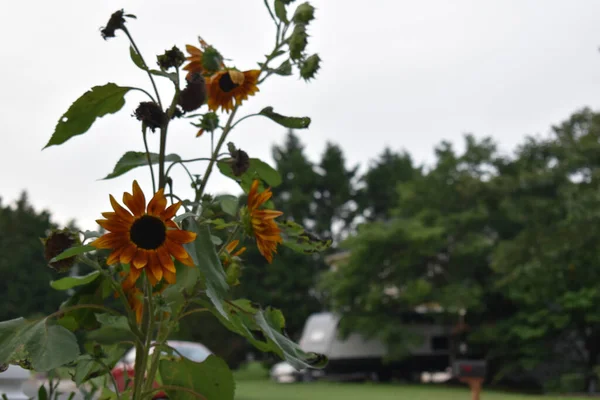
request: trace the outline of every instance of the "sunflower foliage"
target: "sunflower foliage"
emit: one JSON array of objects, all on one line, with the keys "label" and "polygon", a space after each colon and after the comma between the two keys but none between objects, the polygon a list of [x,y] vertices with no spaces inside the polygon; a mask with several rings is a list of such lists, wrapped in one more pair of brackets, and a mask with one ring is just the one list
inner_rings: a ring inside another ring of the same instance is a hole
[{"label": "sunflower foliage", "polygon": [[[95,86],[78,98],[59,120],[45,148],[64,144],[73,137],[87,133],[98,118],[123,110],[126,95],[136,93],[145,96],[132,115],[139,121],[145,152],[127,150],[104,180],[121,178],[135,168],[146,167],[153,186],[143,188],[134,180],[131,191],[117,197],[109,196],[112,209],[97,220],[102,232],[71,232],[64,230],[42,241],[48,265],[68,275],[49,283],[53,288],[69,295],[57,311],[43,318],[21,318],[0,322],[0,367],[15,364],[42,372],[64,366],[78,386],[87,382],[102,389],[102,398],[142,400],[164,393],[171,399],[233,400],[235,387],[232,375],[225,362],[213,355],[200,363],[189,360],[167,345],[167,339],[177,330],[180,319],[211,312],[226,328],[244,337],[261,351],[275,353],[298,368],[321,368],[327,361],[322,355],[304,352],[285,335],[286,320],[280,310],[233,297],[231,287],[244,284],[244,252],[248,246],[255,246],[269,264],[282,244],[304,254],[325,250],[331,242],[308,233],[301,226],[289,223],[273,202],[271,188],[281,183],[281,177],[268,163],[252,157],[227,140],[232,130],[248,117],[263,116],[286,128],[307,129],[311,118],[284,116],[268,106],[258,113],[238,117],[241,105],[257,92],[267,77],[297,75],[307,80],[314,78],[321,62],[317,54],[307,55],[308,29],[316,10],[307,2],[295,6],[292,1],[264,1],[275,26],[275,45],[257,69],[238,69],[212,45],[199,37],[199,45],[186,45],[187,55],[176,46],[156,56],[154,64],[146,61],[126,23],[136,17],[121,10],[114,12],[101,32],[103,39],[129,39],[128,57],[149,80],[148,89],[111,83]],[[166,142],[171,124],[190,120],[190,134],[198,137],[205,154],[180,155],[168,152]],[[206,192],[208,180],[217,171],[238,182],[248,201],[240,205],[237,197],[228,195],[214,196]],[[132,345],[136,351],[134,375],[120,384],[109,372]],[[172,82],[173,89],[168,101],[157,89],[156,81],[162,79]],[[182,184],[171,175],[174,167],[185,168],[191,182]],[[173,189],[192,185],[194,198],[184,199]],[[156,143],[150,142],[147,130],[158,133]]]}]

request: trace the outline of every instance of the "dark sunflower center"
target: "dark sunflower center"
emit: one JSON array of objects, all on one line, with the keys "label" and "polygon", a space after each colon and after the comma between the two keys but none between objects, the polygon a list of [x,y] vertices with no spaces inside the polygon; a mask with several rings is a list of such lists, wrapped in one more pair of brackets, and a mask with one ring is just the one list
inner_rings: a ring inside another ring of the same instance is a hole
[{"label": "dark sunflower center", "polygon": [[130,240],[141,249],[152,250],[159,248],[164,242],[166,237],[166,227],[163,221],[158,218],[149,215],[145,215],[135,221],[132,225],[130,231]]},{"label": "dark sunflower center", "polygon": [[227,74],[222,75],[219,80],[219,86],[221,90],[225,92],[229,92],[233,90],[239,86],[239,85],[233,82],[229,73],[225,73]]}]

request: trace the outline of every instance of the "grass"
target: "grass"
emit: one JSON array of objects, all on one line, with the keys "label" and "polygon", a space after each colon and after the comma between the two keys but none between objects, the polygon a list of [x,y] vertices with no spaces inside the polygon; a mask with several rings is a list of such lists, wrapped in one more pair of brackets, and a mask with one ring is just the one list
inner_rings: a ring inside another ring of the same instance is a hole
[{"label": "grass", "polygon": [[[412,400],[467,400],[471,398],[470,393],[467,387],[453,387],[436,384],[411,385],[405,384],[348,383],[328,382],[319,382],[284,384],[276,383],[268,379],[268,372],[260,363],[254,362],[245,365],[234,373],[236,381],[236,400],[397,400],[401,399]],[[485,386],[481,396],[482,400],[580,400],[586,397],[536,395],[517,394],[486,390]]]},{"label": "grass", "polygon": [[[318,382],[306,383],[280,384],[266,380],[247,380],[241,379],[236,382],[236,400],[397,400],[401,399],[412,400],[470,400],[470,394],[467,388],[447,387],[440,385],[412,385],[390,384]],[[485,386],[481,396],[482,400],[574,400],[585,399],[582,397],[555,396],[539,395],[528,395],[486,391]]]}]

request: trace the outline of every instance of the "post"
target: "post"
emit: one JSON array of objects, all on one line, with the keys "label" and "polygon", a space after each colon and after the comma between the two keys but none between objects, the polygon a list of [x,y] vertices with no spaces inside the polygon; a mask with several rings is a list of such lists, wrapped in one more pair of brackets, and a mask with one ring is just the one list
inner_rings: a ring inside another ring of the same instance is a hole
[{"label": "post", "polygon": [[472,400],[480,400],[480,394],[482,389],[482,385],[485,379],[486,371],[486,362],[481,360],[462,360],[453,362],[453,375],[457,377],[460,382],[467,383],[471,390],[471,396]]},{"label": "post", "polygon": [[30,378],[30,372],[27,370],[15,365],[10,365],[8,369],[4,372],[0,373],[0,395],[5,394],[8,400],[28,400],[28,398],[23,391],[23,384]]}]

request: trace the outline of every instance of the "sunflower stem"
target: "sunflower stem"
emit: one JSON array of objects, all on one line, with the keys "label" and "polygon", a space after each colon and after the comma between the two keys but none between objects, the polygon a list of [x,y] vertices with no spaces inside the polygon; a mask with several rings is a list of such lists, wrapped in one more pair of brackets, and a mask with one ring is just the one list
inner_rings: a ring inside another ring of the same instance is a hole
[{"label": "sunflower stem", "polygon": [[139,400],[142,398],[143,388],[145,387],[144,376],[147,368],[148,358],[152,337],[152,322],[153,320],[151,303],[152,297],[152,289],[147,275],[147,271],[144,271],[143,276],[144,300],[144,311],[141,325],[143,330],[144,338],[144,344],[136,346],[136,354],[133,397],[133,400]]},{"label": "sunflower stem", "polygon": [[162,110],[162,104],[158,90],[153,77],[151,73],[149,72],[149,68],[142,55],[133,38],[126,27],[123,26],[121,29],[124,31],[130,41],[131,44],[135,50],[137,54],[138,54],[146,69],[145,69],[147,73],[153,87],[156,97],[158,104]]},{"label": "sunflower stem", "polygon": [[268,0],[264,0],[264,3],[271,17],[275,23],[276,25],[277,23],[277,21],[274,14],[273,13],[270,6],[268,2]]},{"label": "sunflower stem", "polygon": [[179,99],[180,92],[179,81],[179,69],[176,69],[176,75],[175,92],[170,106],[167,112],[167,119],[164,125],[160,130],[160,138],[159,161],[159,189],[164,189],[166,182],[165,164],[166,142],[167,138],[167,134],[169,123],[173,116],[175,112]]},{"label": "sunflower stem", "polygon": [[[217,158],[216,156],[219,152],[227,137],[232,128],[232,123],[236,113],[239,107],[239,104],[236,104],[233,109],[231,114],[228,119],[224,128],[223,129],[221,136],[212,154],[211,158],[201,182],[200,188],[196,192],[196,194],[194,202],[198,203],[202,197],[203,193],[205,189],[209,178]],[[199,211],[199,205],[197,204],[194,207],[193,212],[196,213]]]},{"label": "sunflower stem", "polygon": [[153,193],[156,193],[156,186],[155,177],[150,154],[147,139],[147,130],[144,126],[143,133],[143,141],[144,143],[147,160],[150,171],[152,183]]}]

